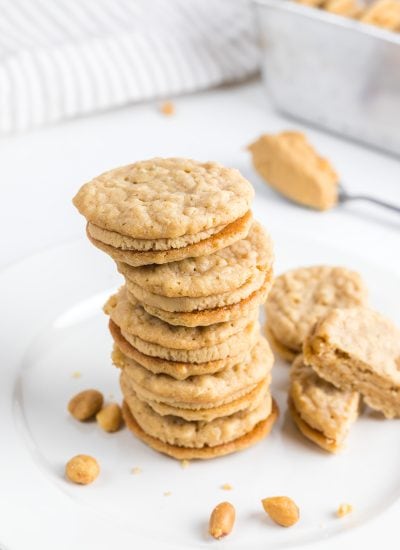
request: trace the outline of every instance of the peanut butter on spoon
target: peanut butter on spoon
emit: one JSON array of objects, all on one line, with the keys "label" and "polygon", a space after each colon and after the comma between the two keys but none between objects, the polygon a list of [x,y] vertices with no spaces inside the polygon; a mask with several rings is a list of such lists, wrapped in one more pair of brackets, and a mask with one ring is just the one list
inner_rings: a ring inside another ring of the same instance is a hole
[{"label": "peanut butter on spoon", "polygon": [[338,201],[338,189],[339,177],[327,159],[320,156],[307,140],[306,136],[299,132],[287,131],[274,135],[264,134],[248,147],[252,155],[253,165],[265,182],[286,197],[297,203],[319,210],[326,210],[336,205]]}]

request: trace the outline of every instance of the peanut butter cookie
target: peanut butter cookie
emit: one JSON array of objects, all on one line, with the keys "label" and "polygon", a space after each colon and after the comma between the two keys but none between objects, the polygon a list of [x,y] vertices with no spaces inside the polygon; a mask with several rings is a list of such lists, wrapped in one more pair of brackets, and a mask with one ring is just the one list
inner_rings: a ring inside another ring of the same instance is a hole
[{"label": "peanut butter cookie", "polygon": [[360,392],[364,400],[371,408],[381,411],[387,418],[400,417],[400,330],[390,321],[378,313],[368,308],[359,307],[350,309],[334,309],[318,322],[304,344],[304,361],[314,369],[318,375],[342,390]]},{"label": "peanut butter cookie", "polygon": [[276,278],[266,303],[267,324],[268,330],[272,337],[272,345],[276,344],[276,350],[280,352],[279,346],[288,351],[286,357],[294,356],[301,352],[304,340],[316,322],[332,308],[348,308],[366,304],[367,298],[367,292],[366,287],[358,273],[341,267],[321,266],[312,266],[289,271]]},{"label": "peanut butter cookie", "polygon": [[291,368],[289,397],[292,416],[300,431],[309,439],[327,451],[336,452],[342,448],[349,432],[351,424],[357,419],[360,403],[360,397],[358,392],[341,390],[319,377],[311,367],[304,364],[303,356],[299,355],[294,362]]},{"label": "peanut butter cookie", "polygon": [[229,224],[241,217],[249,210],[254,194],[251,184],[236,170],[227,168],[212,162],[205,163],[179,158],[154,158],[114,169],[99,176],[82,186],[73,201],[78,210],[91,223],[99,227],[133,239],[155,240],[160,239],[176,239],[186,235],[194,235],[220,226]]}]

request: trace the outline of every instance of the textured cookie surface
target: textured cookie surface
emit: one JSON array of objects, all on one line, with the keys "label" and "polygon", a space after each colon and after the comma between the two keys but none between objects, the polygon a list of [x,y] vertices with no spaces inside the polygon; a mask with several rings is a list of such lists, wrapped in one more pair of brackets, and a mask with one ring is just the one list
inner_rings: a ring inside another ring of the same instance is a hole
[{"label": "textured cookie surface", "polygon": [[171,445],[199,448],[206,446],[211,447],[229,442],[249,432],[261,421],[266,419],[271,412],[271,400],[264,399],[255,408],[242,410],[226,417],[221,417],[207,422],[201,421],[187,421],[175,416],[162,416],[157,413],[144,401],[133,394],[126,401],[137,423],[149,435]]},{"label": "textured cookie surface", "polygon": [[238,333],[217,344],[196,349],[181,349],[171,348],[143,340],[139,337],[121,330],[122,336],[134,347],[144,354],[172,361],[201,363],[223,359],[235,356],[241,353],[245,350],[249,350],[255,343],[259,329],[259,322],[250,321],[246,327]]},{"label": "textured cookie surface", "polygon": [[298,414],[305,423],[313,429],[321,433],[335,451],[340,449],[349,431],[351,424],[357,419],[360,401],[358,392],[341,390],[319,377],[311,367],[304,364],[303,358],[300,354],[291,366],[289,395]]},{"label": "textured cookie surface", "polygon": [[124,286],[117,294],[112,296],[105,305],[104,309],[116,325],[124,332],[135,336],[147,342],[174,349],[194,350],[218,344],[235,334],[243,330],[251,321],[255,321],[257,317],[257,310],[252,311],[250,317],[245,317],[234,321],[202,327],[191,327],[173,326],[147,313],[138,302],[134,303],[127,299]]},{"label": "textured cookie surface", "polygon": [[111,231],[102,228],[88,222],[87,231],[95,239],[116,248],[123,250],[143,251],[162,250],[167,250],[177,248],[182,248],[199,242],[208,238],[224,229],[227,225],[218,226],[199,232],[193,235],[186,235],[173,239],[159,238],[161,239],[136,239]]},{"label": "textured cookie surface", "polygon": [[359,274],[341,267],[319,266],[313,266],[289,271],[276,278],[268,297],[265,308],[266,308],[268,328],[277,341],[293,351],[301,351],[303,341],[317,320],[327,313],[332,308],[346,308],[364,305],[367,300],[367,290]]},{"label": "textured cookie surface", "polygon": [[299,431],[308,439],[323,449],[329,452],[334,453],[340,452],[341,448],[335,440],[327,438],[323,433],[313,428],[308,424],[306,423],[298,412],[291,399],[289,397],[288,404],[288,409],[293,420]]},{"label": "textured cookie surface", "polygon": [[168,374],[174,378],[183,380],[191,376],[215,373],[225,368],[229,368],[245,360],[248,355],[248,349],[244,349],[241,353],[220,360],[210,361],[202,363],[192,363],[166,360],[156,357],[149,356],[142,353],[131,345],[122,335],[118,326],[110,320],[109,325],[109,329],[117,347],[123,353],[119,355],[120,361],[118,365],[121,369],[130,358],[155,374]]},{"label": "textured cookie surface", "polygon": [[[227,402],[247,393],[250,389],[268,376],[271,370],[273,362],[273,355],[265,339],[260,338],[249,354],[248,358],[244,362],[211,375],[207,374],[193,377],[183,380],[178,380],[163,374],[155,375],[132,360],[123,364],[124,371],[131,380],[133,388],[140,398],[169,403],[183,408],[210,407]],[[114,349],[113,360],[116,365],[122,360]]]},{"label": "textured cookie surface", "polygon": [[162,309],[171,312],[190,312],[223,307],[235,304],[246,298],[262,287],[266,278],[266,272],[260,269],[255,272],[243,285],[236,289],[219,294],[215,294],[196,298],[188,297],[166,297],[149,292],[128,279],[126,279],[126,286],[130,294],[144,304]]},{"label": "textured cookie surface", "polygon": [[360,392],[368,405],[383,412],[387,418],[400,417],[400,331],[392,322],[373,310],[361,307],[350,309],[334,309],[319,321],[304,344],[304,361],[308,364],[323,378],[341,389]]},{"label": "textured cookie surface", "polygon": [[192,235],[216,226],[230,223],[247,213],[254,194],[252,186],[237,170],[226,168],[216,163],[202,163],[186,159],[172,158],[155,158],[111,170],[99,176],[83,186],[74,198],[74,204],[88,221],[102,228],[134,238],[142,239],[177,238],[187,234]]},{"label": "textured cookie surface", "polygon": [[[233,400],[214,407],[192,409],[177,407],[169,403],[164,403],[160,401],[153,401],[150,399],[144,399],[149,406],[157,413],[162,416],[177,416],[188,421],[204,421],[208,422],[222,416],[228,416],[234,413],[255,407],[259,405],[263,399],[271,400],[271,395],[269,389],[271,381],[271,375],[267,375],[265,379],[260,382],[248,392]],[[122,369],[120,380],[121,390],[125,400],[129,405],[129,398],[133,393],[137,397],[135,390],[129,378]]]},{"label": "textured cookie surface", "polygon": [[118,265],[119,271],[128,279],[148,292],[167,297],[205,297],[235,290],[243,285],[258,271],[272,266],[273,258],[272,243],[270,238],[259,223],[254,222],[247,237],[210,255],[194,258],[188,258],[182,261],[159,265],[151,265],[135,268],[122,263]]},{"label": "textured cookie surface", "polygon": [[163,264],[178,261],[191,257],[196,257],[211,254],[218,250],[230,245],[246,237],[250,229],[252,222],[252,215],[250,211],[233,222],[223,227],[223,229],[207,238],[180,248],[172,248],[165,250],[159,250],[156,245],[152,248],[148,250],[126,250],[115,247],[105,243],[93,237],[90,232],[90,228],[88,223],[87,230],[87,236],[92,244],[107,254],[117,262],[122,262],[135,267],[151,264]]},{"label": "textured cookie surface", "polygon": [[211,447],[206,446],[201,448],[187,448],[168,444],[147,434],[139,426],[126,403],[124,402],[122,407],[124,420],[129,429],[142,441],[155,450],[180,460],[185,459],[189,460],[196,459],[207,459],[214,458],[225,455],[245,449],[253,445],[258,442],[269,434],[279,414],[279,410],[274,400],[271,413],[268,418],[258,423],[252,431],[228,443]]},{"label": "textured cookie surface", "polygon": [[[247,393],[234,400],[224,404],[214,407],[196,409],[180,408],[170,404],[157,401],[146,400],[146,403],[157,413],[162,416],[171,416],[182,418],[188,421],[210,421],[216,418],[225,417],[245,409],[249,410],[256,407],[264,400],[268,401],[271,406],[271,396],[269,390],[270,376],[268,376]],[[135,393],[128,376],[122,371],[120,378],[120,386],[125,400],[129,403],[130,396]]]},{"label": "textured cookie surface", "polygon": [[377,0],[365,10],[365,12],[361,18],[362,22],[374,25],[390,30],[396,31],[400,30],[400,2],[397,0]]},{"label": "textured cookie surface", "polygon": [[[207,326],[212,324],[233,321],[251,315],[252,311],[265,302],[272,284],[272,272],[267,272],[262,286],[238,302],[230,305],[208,309],[184,312],[170,312],[157,307],[142,303],[143,308],[150,314],[159,318],[172,325],[190,326]],[[130,298],[130,294],[128,290],[128,298]]]}]

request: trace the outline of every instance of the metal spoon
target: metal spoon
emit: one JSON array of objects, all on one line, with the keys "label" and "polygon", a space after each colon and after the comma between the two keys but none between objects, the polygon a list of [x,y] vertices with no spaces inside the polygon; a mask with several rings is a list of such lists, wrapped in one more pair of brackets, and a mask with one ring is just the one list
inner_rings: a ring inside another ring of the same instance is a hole
[{"label": "metal spoon", "polygon": [[400,213],[400,206],[395,205],[382,200],[377,198],[366,195],[353,195],[348,193],[344,188],[342,184],[339,184],[338,189],[338,203],[344,203],[353,200],[358,200],[367,201],[373,203],[391,210],[395,212]]}]

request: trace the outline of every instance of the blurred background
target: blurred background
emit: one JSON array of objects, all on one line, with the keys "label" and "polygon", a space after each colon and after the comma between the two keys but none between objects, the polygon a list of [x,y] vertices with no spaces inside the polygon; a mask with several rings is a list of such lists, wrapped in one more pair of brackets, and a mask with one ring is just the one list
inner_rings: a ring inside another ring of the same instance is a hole
[{"label": "blurred background", "polygon": [[240,169],[268,199],[269,209],[261,214],[271,231],[283,227],[323,238],[341,246],[365,251],[400,269],[394,250],[399,250],[400,216],[360,202],[339,206],[326,213],[313,212],[289,202],[267,186],[253,170],[247,146],[264,133],[272,134],[289,129],[302,131],[321,154],[329,159],[350,192],[369,194],[400,204],[400,0],[379,0],[371,6],[355,0],[169,0],[0,0],[0,160],[1,178],[0,225],[6,237],[0,265],[5,265],[31,253],[82,236],[82,225],[71,205],[71,198],[83,182],[112,167],[155,156],[187,156],[202,160],[215,160]]}]

